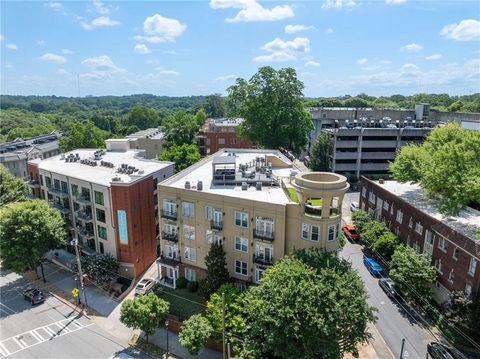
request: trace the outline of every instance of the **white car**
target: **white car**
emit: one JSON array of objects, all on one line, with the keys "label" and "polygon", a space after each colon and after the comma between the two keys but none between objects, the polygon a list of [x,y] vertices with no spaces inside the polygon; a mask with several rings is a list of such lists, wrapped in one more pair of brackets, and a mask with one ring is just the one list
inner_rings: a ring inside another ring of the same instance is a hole
[{"label": "white car", "polygon": [[135,288],[135,295],[146,294],[150,291],[155,283],[155,280],[151,278],[145,278],[138,282]]},{"label": "white car", "polygon": [[351,213],[352,212],[356,212],[355,211],[359,210],[359,206],[358,202],[352,202],[350,206]]}]

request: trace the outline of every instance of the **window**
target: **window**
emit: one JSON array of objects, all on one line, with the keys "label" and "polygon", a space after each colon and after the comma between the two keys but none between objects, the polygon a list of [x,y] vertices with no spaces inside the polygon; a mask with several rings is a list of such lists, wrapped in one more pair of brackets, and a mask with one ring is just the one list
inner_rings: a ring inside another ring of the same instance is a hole
[{"label": "window", "polygon": [[438,244],[438,248],[445,252],[447,251],[448,247],[448,243],[446,239],[442,237],[440,237],[439,240]]},{"label": "window", "polygon": [[369,193],[369,202],[374,203],[375,203],[376,196],[375,195],[373,192],[373,191]]},{"label": "window", "polygon": [[104,196],[102,192],[94,191],[95,203],[99,205],[104,205]]},{"label": "window", "polygon": [[265,271],[264,269],[260,268],[257,267],[255,270],[255,283],[259,284],[260,282],[260,280],[263,275],[263,274]]},{"label": "window", "polygon": [[186,202],[182,202],[182,215],[185,217],[194,217],[194,204],[192,203]]},{"label": "window", "polygon": [[46,186],[49,188],[51,188],[51,178],[49,177],[45,177]]},{"label": "window", "polygon": [[376,208],[378,208],[380,210],[382,208],[383,204],[383,200],[379,197],[377,197],[377,201]]},{"label": "window", "polygon": [[187,225],[185,225],[183,226],[184,238],[186,240],[194,240],[195,238],[195,227]]},{"label": "window", "polygon": [[175,246],[170,245],[166,245],[165,248],[166,257],[172,259],[177,259],[178,257],[178,248],[175,244]]},{"label": "window", "polygon": [[246,228],[248,228],[248,213],[240,212],[235,211],[235,215],[234,213],[235,219],[235,225],[238,226]]},{"label": "window", "polygon": [[472,276],[474,276],[476,271],[477,263],[477,262],[475,258],[471,258],[469,266],[469,270],[468,273]]},{"label": "window", "polygon": [[270,245],[260,244],[256,244],[255,256],[260,259],[270,261],[270,263],[273,259],[273,247]]},{"label": "window", "polygon": [[44,175],[40,175],[40,185],[43,186],[44,185],[43,176]]},{"label": "window", "polygon": [[173,234],[173,235],[177,233],[177,227],[174,225],[166,223],[164,223],[163,229],[164,227],[164,232],[167,234]]},{"label": "window", "polygon": [[[157,189],[158,182],[158,178],[154,178],[153,181],[153,191],[156,191]],[[157,147],[157,145],[154,146]],[[156,147],[155,149],[157,149]]]},{"label": "window", "polygon": [[366,197],[366,187],[362,187],[362,197]]},{"label": "window", "polygon": [[164,199],[163,202],[163,209],[166,214],[171,214],[175,215],[176,213],[176,202],[172,200],[166,199]]},{"label": "window", "polygon": [[421,250],[419,245],[418,242],[414,242],[412,248],[413,246],[413,248],[417,253],[421,253]]},{"label": "window", "polygon": [[67,182],[61,181],[61,191],[65,193],[68,193],[68,186]]},{"label": "window", "polygon": [[311,231],[310,240],[312,241],[316,241],[318,242],[320,237],[319,236],[319,227],[316,225],[311,225]]},{"label": "window", "polygon": [[332,241],[337,239],[338,238],[339,224],[334,224],[336,225],[329,225],[328,237],[328,241]]},{"label": "window", "polygon": [[443,274],[443,267],[441,259],[439,259],[435,261],[435,267],[437,271],[441,274]]},{"label": "window", "polygon": [[267,237],[273,238],[274,228],[274,221],[273,219],[257,216],[256,219],[256,232]]},{"label": "window", "polygon": [[422,234],[423,230],[423,226],[418,222],[415,225],[415,232],[419,233],[417,234]]},{"label": "window", "polygon": [[455,276],[454,271],[452,268],[451,271],[450,271],[448,279],[449,283],[453,284],[454,282]]},{"label": "window", "polygon": [[196,281],[196,271],[190,268],[186,267],[185,270],[185,278],[190,281]]},{"label": "window", "polygon": [[222,210],[221,208],[214,208],[209,206],[205,206],[205,219],[208,221],[213,221],[216,223],[221,223],[223,219],[223,215]]},{"label": "window", "polygon": [[99,242],[100,253],[103,254],[104,254],[104,246],[102,242]]},{"label": "window", "polygon": [[232,138],[230,142],[233,146],[234,145],[237,143],[237,139],[236,138]]},{"label": "window", "polygon": [[460,249],[457,247],[455,247],[453,251],[453,253],[452,257],[456,260],[458,260],[460,252]]},{"label": "window", "polygon": [[467,297],[470,297],[472,292],[472,288],[471,285],[467,284],[466,283],[464,292]]},{"label": "window", "polygon": [[392,202],[392,205],[390,207],[390,214],[393,215],[394,211],[394,205]]},{"label": "window", "polygon": [[99,237],[105,240],[107,240],[107,229],[105,227],[98,225],[97,224],[97,228]]},{"label": "window", "polygon": [[207,221],[211,221],[213,218],[213,208],[209,206],[205,206],[205,218]]},{"label": "window", "polygon": [[309,224],[303,223],[302,226],[302,239],[308,240],[309,238]]},{"label": "window", "polygon": [[403,213],[402,211],[398,209],[396,215],[396,221],[400,223],[404,222],[403,221]]},{"label": "window", "polygon": [[225,138],[218,138],[218,144],[221,145],[225,145]]},{"label": "window", "polygon": [[428,230],[426,230],[425,233],[424,252],[426,252],[430,254],[431,255],[433,251],[434,241],[432,233]]},{"label": "window", "polygon": [[237,250],[243,252],[248,252],[248,239],[243,237],[235,236],[235,242],[234,240],[235,250]]},{"label": "window", "polygon": [[238,274],[245,276],[247,276],[248,272],[248,267],[246,262],[235,260],[235,273]]},{"label": "window", "polygon": [[247,288],[246,283],[242,282],[235,282],[234,284],[238,291],[240,292],[244,292]]},{"label": "window", "polygon": [[71,185],[72,195],[76,197],[77,195],[78,197],[78,185],[73,184]]},{"label": "window", "polygon": [[413,218],[411,217],[409,218],[409,222],[408,226],[411,228],[413,228]]},{"label": "window", "polygon": [[60,181],[58,179],[54,179],[54,188],[60,190]]},{"label": "window", "polygon": [[389,203],[386,201],[384,201],[383,206],[384,210],[388,211],[389,207]]},{"label": "window", "polygon": [[195,248],[188,247],[184,247],[184,259],[191,261],[196,261],[196,252]]},{"label": "window", "polygon": [[106,211],[97,208],[96,211],[96,216],[97,220],[101,222],[106,223],[105,212]]},{"label": "window", "polygon": [[223,245],[223,237],[220,232],[209,230],[207,230],[206,233],[206,238],[208,243],[211,244],[213,243]]}]

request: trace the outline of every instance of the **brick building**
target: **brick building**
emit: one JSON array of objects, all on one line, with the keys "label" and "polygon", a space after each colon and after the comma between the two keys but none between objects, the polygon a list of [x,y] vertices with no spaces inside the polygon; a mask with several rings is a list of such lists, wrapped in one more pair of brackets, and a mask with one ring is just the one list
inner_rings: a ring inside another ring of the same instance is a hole
[{"label": "brick building", "polygon": [[238,126],[245,120],[241,118],[208,118],[201,128],[197,137],[197,142],[201,155],[207,155],[212,154],[223,148],[255,148],[254,144],[246,138],[238,136],[237,131]]},{"label": "brick building", "polygon": [[455,217],[447,217],[438,211],[437,201],[428,198],[419,185],[408,183],[403,184],[395,181],[374,181],[362,176],[359,206],[377,220],[385,222],[392,232],[396,233],[402,242],[412,247],[418,252],[429,256],[438,273],[438,277],[434,290],[434,298],[439,302],[445,301],[451,291],[462,291],[476,297],[480,292],[480,241],[476,236],[476,232],[480,226],[480,211],[468,207],[464,209]]}]

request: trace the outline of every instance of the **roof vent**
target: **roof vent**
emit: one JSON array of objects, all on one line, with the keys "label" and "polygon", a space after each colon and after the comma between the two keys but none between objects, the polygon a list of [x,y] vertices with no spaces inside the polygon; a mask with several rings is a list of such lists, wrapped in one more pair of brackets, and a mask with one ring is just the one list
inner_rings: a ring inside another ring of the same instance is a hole
[{"label": "roof vent", "polygon": [[256,182],[256,190],[261,191],[262,189],[262,182]]},{"label": "roof vent", "polygon": [[382,178],[380,178],[379,181],[380,184],[384,184],[384,179]]},{"label": "roof vent", "polygon": [[113,182],[121,181],[121,178],[119,177],[113,177],[112,179],[112,183]]},{"label": "roof vent", "polygon": [[246,191],[248,189],[248,185],[247,182],[242,182],[242,186],[241,184],[242,191]]},{"label": "roof vent", "polygon": [[198,191],[202,191],[203,189],[203,182],[201,181],[197,181],[197,189]]},{"label": "roof vent", "polygon": [[184,185],[185,190],[186,189],[190,189],[191,188],[191,184],[190,181],[186,181]]}]

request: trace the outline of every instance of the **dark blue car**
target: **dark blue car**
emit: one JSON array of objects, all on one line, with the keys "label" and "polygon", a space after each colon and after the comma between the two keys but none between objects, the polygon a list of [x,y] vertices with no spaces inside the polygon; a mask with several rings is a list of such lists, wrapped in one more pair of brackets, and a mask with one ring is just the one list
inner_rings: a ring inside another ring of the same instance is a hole
[{"label": "dark blue car", "polygon": [[380,275],[384,270],[383,266],[382,266],[372,258],[367,256],[364,256],[363,261],[368,270],[374,275]]}]

